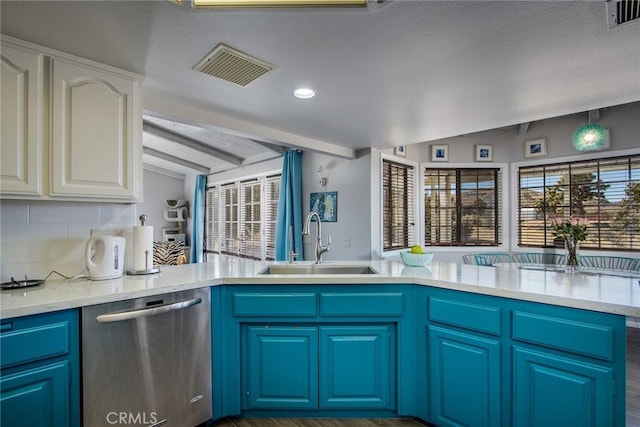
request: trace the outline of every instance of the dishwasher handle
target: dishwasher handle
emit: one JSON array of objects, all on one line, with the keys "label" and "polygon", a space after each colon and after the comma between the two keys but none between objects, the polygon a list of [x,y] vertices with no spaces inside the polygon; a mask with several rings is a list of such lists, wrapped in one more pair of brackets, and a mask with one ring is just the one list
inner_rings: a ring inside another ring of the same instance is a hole
[{"label": "dishwasher handle", "polygon": [[188,308],[201,303],[203,299],[199,297],[192,299],[173,303],[165,305],[148,308],[119,312],[110,313],[98,315],[95,320],[99,323],[105,323],[129,320],[141,317],[145,317]]}]

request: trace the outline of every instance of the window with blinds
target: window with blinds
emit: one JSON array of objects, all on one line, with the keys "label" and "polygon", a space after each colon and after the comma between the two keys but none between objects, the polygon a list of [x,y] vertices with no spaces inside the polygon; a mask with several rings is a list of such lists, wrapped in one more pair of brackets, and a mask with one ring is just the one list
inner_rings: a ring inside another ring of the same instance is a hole
[{"label": "window with blinds", "polygon": [[383,242],[383,250],[387,251],[408,248],[415,244],[414,192],[415,182],[413,166],[383,159],[382,166]]},{"label": "window with blinds", "polygon": [[205,252],[220,253],[220,228],[219,224],[220,196],[220,192],[219,187],[215,186],[207,189],[205,199]]},{"label": "window with blinds", "polygon": [[259,260],[273,260],[275,253],[275,230],[280,182],[280,175],[273,175],[228,183],[208,188],[206,197],[205,238],[207,252],[217,253]]},{"label": "window with blinds", "polygon": [[550,222],[555,218],[568,219],[574,217],[586,218],[589,222],[587,240],[581,243],[581,247],[587,249],[640,251],[640,155],[551,164],[540,166],[519,167],[518,228],[518,241],[521,246],[544,247],[563,246],[564,242],[553,234]]},{"label": "window with blinds", "polygon": [[424,210],[425,246],[497,246],[501,244],[502,238],[501,209],[502,202],[501,169],[479,168],[442,168],[442,169],[424,169]]},{"label": "window with blinds", "polygon": [[281,175],[267,176],[265,182],[265,194],[266,198],[265,203],[265,258],[268,260],[275,260],[276,223],[279,197],[281,180]]}]

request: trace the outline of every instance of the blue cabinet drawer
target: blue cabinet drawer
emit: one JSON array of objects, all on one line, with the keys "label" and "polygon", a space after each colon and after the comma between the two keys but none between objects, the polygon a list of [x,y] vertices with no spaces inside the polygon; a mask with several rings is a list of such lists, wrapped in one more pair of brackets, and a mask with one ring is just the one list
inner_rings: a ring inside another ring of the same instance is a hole
[{"label": "blue cabinet drawer", "polygon": [[321,303],[321,316],[404,316],[404,301],[402,293],[388,292],[382,293],[322,293],[320,297]]},{"label": "blue cabinet drawer", "polygon": [[68,354],[70,350],[71,317],[66,313],[53,313],[50,314],[11,319],[2,321],[2,331],[0,335],[0,353],[1,367],[4,368],[57,356]]},{"label": "blue cabinet drawer", "polygon": [[600,359],[612,361],[614,352],[613,339],[613,331],[611,327],[530,313],[513,311],[513,339],[523,341]]},{"label": "blue cabinet drawer", "polygon": [[433,321],[499,336],[501,333],[501,309],[494,307],[481,305],[464,302],[438,298],[429,298],[429,319]]},{"label": "blue cabinet drawer", "polygon": [[233,304],[233,316],[275,316],[279,317],[288,316],[316,316],[317,312],[316,293],[234,293],[232,298]]},{"label": "blue cabinet drawer", "polygon": [[71,368],[68,360],[64,360],[9,374],[0,377],[0,426],[27,426],[31,427],[48,426],[55,426],[66,427],[77,424],[71,422],[69,381]]}]

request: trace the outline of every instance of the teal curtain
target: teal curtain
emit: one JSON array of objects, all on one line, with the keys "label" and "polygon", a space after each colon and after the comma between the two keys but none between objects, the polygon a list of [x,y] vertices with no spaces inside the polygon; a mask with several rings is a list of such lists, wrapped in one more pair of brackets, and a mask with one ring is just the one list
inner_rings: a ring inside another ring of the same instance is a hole
[{"label": "teal curtain", "polygon": [[285,152],[284,157],[278,206],[276,226],[275,259],[279,261],[288,260],[290,250],[298,254],[296,260],[303,260],[302,228],[302,152],[297,150],[292,149]]},{"label": "teal curtain", "polygon": [[207,179],[206,175],[197,175],[195,182],[195,189],[192,210],[191,244],[190,253],[190,263],[202,263],[204,259],[204,233],[205,221],[204,217],[205,211],[205,196]]}]

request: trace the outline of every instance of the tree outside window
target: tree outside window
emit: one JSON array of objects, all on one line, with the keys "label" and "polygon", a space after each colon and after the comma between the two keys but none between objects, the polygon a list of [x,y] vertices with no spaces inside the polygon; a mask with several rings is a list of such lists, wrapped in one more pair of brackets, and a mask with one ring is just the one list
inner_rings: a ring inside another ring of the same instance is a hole
[{"label": "tree outside window", "polygon": [[539,166],[524,167],[519,169],[519,244],[523,246],[546,247],[560,246],[564,244],[553,234],[549,222],[556,218],[566,219],[580,217],[588,219],[590,223],[588,239],[580,246],[590,249],[640,250],[638,202],[640,202],[640,155],[616,158],[562,163]]}]

